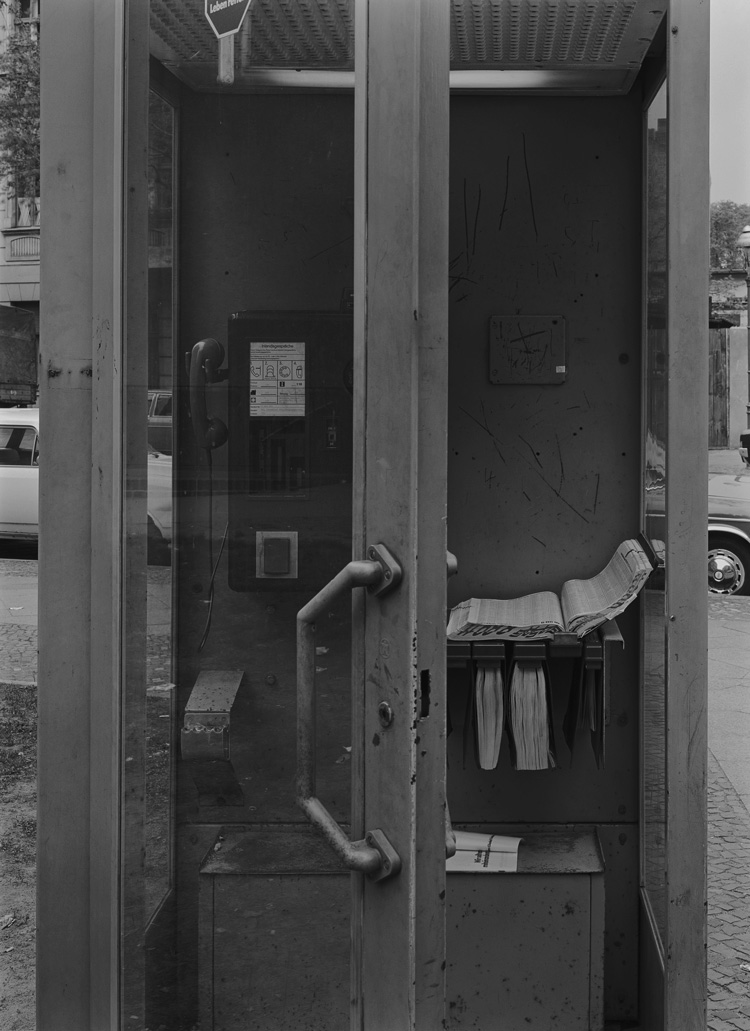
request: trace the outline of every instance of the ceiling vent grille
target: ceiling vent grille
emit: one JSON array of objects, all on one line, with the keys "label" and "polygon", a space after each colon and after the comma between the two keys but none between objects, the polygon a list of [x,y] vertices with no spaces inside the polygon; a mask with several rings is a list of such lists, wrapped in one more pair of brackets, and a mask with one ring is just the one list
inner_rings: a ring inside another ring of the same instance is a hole
[{"label": "ceiling vent grille", "polygon": [[453,0],[451,15],[451,61],[453,67],[476,67],[487,64],[503,68],[524,67],[563,66],[571,62],[592,64],[602,61],[613,63],[622,58],[621,51],[626,40],[628,28],[637,6],[636,0],[589,0],[585,2],[558,0]]},{"label": "ceiling vent grille", "polygon": [[[625,92],[630,87],[666,11],[666,0],[431,0],[450,4],[451,84],[459,88],[468,83],[473,88],[523,88],[545,88],[543,79],[525,73],[545,73],[552,90],[565,87],[566,75],[577,91]],[[354,0],[253,0],[240,31],[234,38],[235,89],[303,84],[304,75],[328,74],[328,84],[335,89],[337,74],[341,88],[351,88],[354,63]],[[218,43],[204,15],[204,0],[151,0],[151,52],[181,79],[198,89],[218,89],[216,75]]]}]

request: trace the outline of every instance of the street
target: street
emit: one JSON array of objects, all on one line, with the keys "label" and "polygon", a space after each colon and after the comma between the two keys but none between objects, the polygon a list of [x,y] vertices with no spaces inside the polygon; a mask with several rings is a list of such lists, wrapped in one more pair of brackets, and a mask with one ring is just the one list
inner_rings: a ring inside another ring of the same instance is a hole
[{"label": "street", "polygon": [[[0,546],[0,683],[36,683],[37,657],[37,570],[36,547],[2,542]],[[169,681],[169,638],[171,614],[171,581],[169,567],[151,565],[148,570],[148,593],[147,606],[149,683],[152,685]]]},{"label": "street", "polygon": [[37,617],[37,562],[31,547],[3,543],[0,553],[0,682],[12,682],[36,683]]}]

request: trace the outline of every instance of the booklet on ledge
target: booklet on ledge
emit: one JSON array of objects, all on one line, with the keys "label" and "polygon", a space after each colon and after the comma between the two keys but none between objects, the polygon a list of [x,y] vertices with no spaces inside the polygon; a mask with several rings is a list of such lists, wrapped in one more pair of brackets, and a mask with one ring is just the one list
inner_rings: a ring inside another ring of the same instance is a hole
[{"label": "booklet on ledge", "polygon": [[559,598],[552,592],[539,592],[512,599],[470,599],[458,604],[451,610],[447,631],[449,639],[516,640],[538,640],[551,638],[557,633],[572,633],[581,638],[607,621],[621,614],[635,598],[654,568],[639,540],[631,539],[620,544],[609,563],[599,574],[588,580],[571,579],[564,584]]},{"label": "booklet on ledge", "polygon": [[457,830],[455,834],[456,840],[456,852],[453,857],[446,860],[446,871],[456,873],[484,873],[517,872],[518,850],[523,838],[484,833],[480,833]]}]

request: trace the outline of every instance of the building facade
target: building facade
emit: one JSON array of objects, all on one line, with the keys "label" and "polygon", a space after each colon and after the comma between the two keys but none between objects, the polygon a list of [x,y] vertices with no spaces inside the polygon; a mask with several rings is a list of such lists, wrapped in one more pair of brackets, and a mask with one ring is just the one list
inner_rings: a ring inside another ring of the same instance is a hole
[{"label": "building facade", "polygon": [[[34,313],[38,337],[40,295],[40,218],[41,202],[38,189],[26,192],[6,176],[0,179],[0,304],[24,309]],[[22,33],[27,34],[33,45],[38,46],[40,17],[39,0],[15,0],[0,8],[0,51],[7,48],[10,40]]]}]

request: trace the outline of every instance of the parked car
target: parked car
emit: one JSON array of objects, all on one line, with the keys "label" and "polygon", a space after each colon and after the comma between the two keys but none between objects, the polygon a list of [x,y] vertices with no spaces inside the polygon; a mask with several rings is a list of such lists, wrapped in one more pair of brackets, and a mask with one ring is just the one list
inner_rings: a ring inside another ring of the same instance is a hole
[{"label": "parked car", "polygon": [[39,448],[38,443],[39,409],[0,409],[0,536],[21,539],[36,539],[38,532],[38,470]]},{"label": "parked car", "polygon": [[[39,456],[39,408],[18,409],[0,409],[0,538],[20,540],[36,540],[38,536]],[[172,458],[149,448],[147,459],[148,493],[148,562],[162,563],[168,560],[172,534]]]},{"label": "parked car", "polygon": [[708,572],[708,588],[710,592],[730,595],[735,594],[750,595],[750,473],[735,474],[716,473],[709,476]]},{"label": "parked car", "polygon": [[739,453],[742,460],[745,465],[750,465],[750,428],[740,434],[739,445]]},{"label": "parked car", "polygon": [[150,390],[148,394],[148,443],[156,451],[166,455],[172,455],[172,407],[173,399],[171,391],[161,390]]}]

